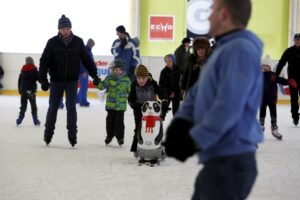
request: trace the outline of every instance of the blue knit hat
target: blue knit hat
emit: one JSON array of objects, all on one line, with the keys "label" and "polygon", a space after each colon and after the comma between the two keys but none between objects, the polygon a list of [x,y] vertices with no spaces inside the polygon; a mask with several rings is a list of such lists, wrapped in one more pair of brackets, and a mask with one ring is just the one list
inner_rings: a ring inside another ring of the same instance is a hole
[{"label": "blue knit hat", "polygon": [[58,29],[64,28],[65,27],[72,28],[72,25],[70,19],[68,18],[63,14],[59,20],[58,23]]}]

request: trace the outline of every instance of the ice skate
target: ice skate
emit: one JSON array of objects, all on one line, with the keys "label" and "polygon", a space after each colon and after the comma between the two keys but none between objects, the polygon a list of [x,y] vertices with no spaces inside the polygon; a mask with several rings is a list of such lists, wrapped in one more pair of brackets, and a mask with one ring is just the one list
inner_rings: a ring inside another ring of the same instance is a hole
[{"label": "ice skate", "polygon": [[47,146],[49,146],[50,143],[52,139],[52,137],[54,133],[52,132],[45,131],[44,134],[44,140]]},{"label": "ice skate", "polygon": [[134,158],[138,159],[139,156],[137,152],[133,152],[133,154]]},{"label": "ice skate", "polygon": [[118,139],[118,143],[121,148],[124,143],[124,139]]},{"label": "ice skate", "polygon": [[278,128],[277,126],[273,127],[272,126],[271,131],[272,135],[279,140],[282,140],[282,135],[279,133]]},{"label": "ice skate", "polygon": [[105,140],[105,144],[108,145],[112,140],[112,138],[107,136]]},{"label": "ice skate", "polygon": [[19,115],[17,119],[16,118],[16,122],[17,126],[21,124],[24,118],[24,115]]},{"label": "ice skate", "polygon": [[40,121],[37,116],[32,116],[33,122],[35,126],[39,126],[40,125]]},{"label": "ice skate", "polygon": [[77,138],[75,137],[68,137],[69,139],[69,141],[72,147],[74,147],[77,143]]}]

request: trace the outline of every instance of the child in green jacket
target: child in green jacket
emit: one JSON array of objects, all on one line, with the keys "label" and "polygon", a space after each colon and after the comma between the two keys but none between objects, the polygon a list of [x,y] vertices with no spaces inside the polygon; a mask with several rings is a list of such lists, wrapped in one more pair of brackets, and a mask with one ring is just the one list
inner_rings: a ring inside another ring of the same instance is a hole
[{"label": "child in green jacket", "polygon": [[95,83],[96,87],[101,90],[105,89],[107,90],[106,109],[107,113],[106,122],[106,126],[107,136],[105,140],[105,145],[109,144],[112,140],[114,136],[116,137],[119,145],[122,146],[124,143],[124,132],[125,128],[124,123],[124,113],[127,107],[127,98],[131,88],[131,82],[129,78],[125,72],[126,62],[120,59],[117,59],[113,61],[111,73],[103,80],[98,83]]}]

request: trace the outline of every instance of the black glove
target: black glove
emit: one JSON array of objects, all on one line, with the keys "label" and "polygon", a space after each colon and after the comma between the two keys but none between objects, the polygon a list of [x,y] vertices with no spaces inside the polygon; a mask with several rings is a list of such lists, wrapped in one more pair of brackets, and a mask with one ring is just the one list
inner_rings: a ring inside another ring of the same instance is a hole
[{"label": "black glove", "polygon": [[93,84],[97,87],[101,81],[101,78],[100,80],[97,76],[95,79],[94,77]]},{"label": "black glove", "polygon": [[43,91],[47,91],[48,90],[50,85],[48,81],[48,80],[45,81],[41,83],[41,88]]},{"label": "black glove", "polygon": [[163,144],[165,147],[165,151],[168,156],[173,157],[182,162],[183,162],[189,157],[193,155],[197,150],[197,149],[192,139],[189,134],[189,130],[191,129],[192,125],[192,123],[182,119],[175,118],[171,123],[167,129],[166,134],[166,139],[164,143]]},{"label": "black glove", "polygon": [[124,48],[127,44],[128,42],[126,38],[122,39],[121,40],[121,44],[119,46],[120,48]]}]

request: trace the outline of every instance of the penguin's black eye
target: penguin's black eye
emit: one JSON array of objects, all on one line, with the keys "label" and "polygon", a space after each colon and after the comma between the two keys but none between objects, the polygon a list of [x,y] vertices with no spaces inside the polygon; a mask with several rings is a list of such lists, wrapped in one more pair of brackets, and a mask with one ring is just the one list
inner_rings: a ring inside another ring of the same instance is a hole
[{"label": "penguin's black eye", "polygon": [[146,112],[147,108],[148,110],[149,104],[147,101],[146,103],[144,103],[142,108],[142,112]]},{"label": "penguin's black eye", "polygon": [[153,103],[153,107],[155,112],[158,113],[160,112],[160,107],[159,103],[155,103],[157,102]]}]

